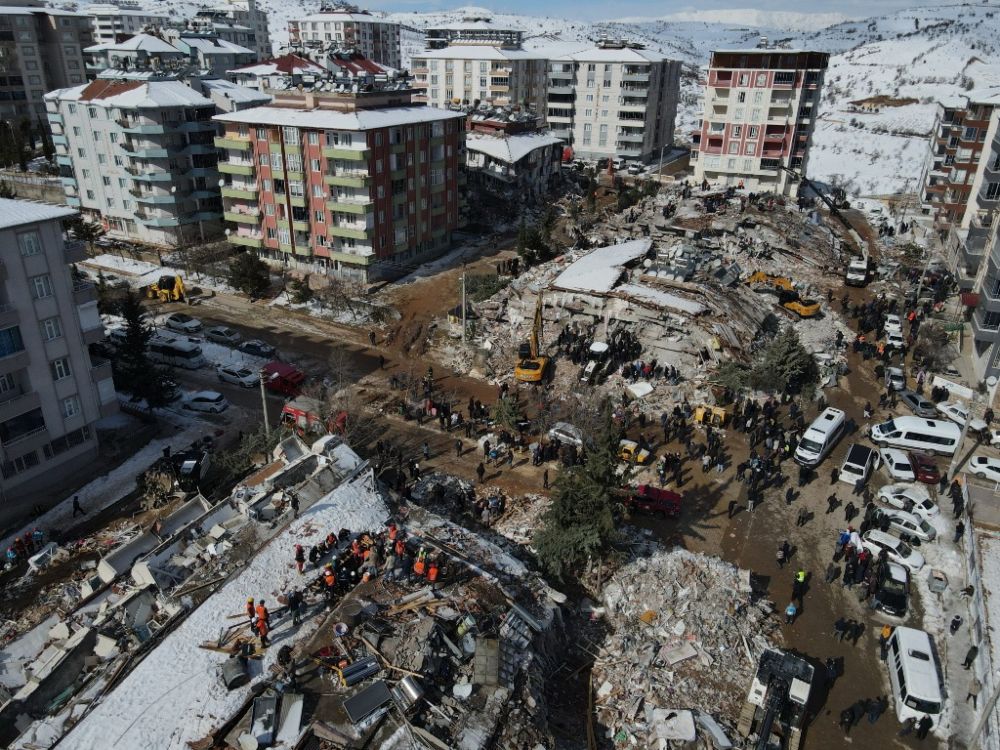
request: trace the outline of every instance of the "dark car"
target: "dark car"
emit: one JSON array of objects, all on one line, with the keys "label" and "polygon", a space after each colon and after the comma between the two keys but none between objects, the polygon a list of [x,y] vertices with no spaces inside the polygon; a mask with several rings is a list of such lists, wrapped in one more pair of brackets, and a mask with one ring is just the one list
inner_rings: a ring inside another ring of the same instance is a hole
[{"label": "dark car", "polygon": [[931,401],[916,393],[910,390],[906,389],[898,392],[898,398],[913,414],[919,417],[931,419],[937,419],[937,412],[935,404]]},{"label": "dark car", "polygon": [[661,518],[676,517],[680,514],[682,497],[677,493],[647,485],[640,485],[631,492],[624,503],[630,512],[645,513],[655,515]]},{"label": "dark car", "polygon": [[929,484],[937,484],[940,480],[940,474],[935,462],[930,456],[922,453],[910,452],[909,457],[910,463],[915,477],[917,481]]},{"label": "dark car", "polygon": [[276,354],[275,348],[259,340],[249,340],[242,343],[237,347],[239,351],[255,356],[266,358],[274,358]]},{"label": "dark car", "polygon": [[895,617],[905,617],[907,612],[909,591],[909,571],[901,564],[886,561],[879,574],[877,588],[873,598],[874,607],[878,610]]}]

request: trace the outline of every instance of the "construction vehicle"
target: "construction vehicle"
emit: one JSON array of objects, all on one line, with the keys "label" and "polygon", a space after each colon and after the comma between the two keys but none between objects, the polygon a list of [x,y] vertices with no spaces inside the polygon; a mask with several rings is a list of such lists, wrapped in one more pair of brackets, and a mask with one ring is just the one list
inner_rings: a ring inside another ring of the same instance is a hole
[{"label": "construction vehicle", "polygon": [[821,306],[818,301],[801,297],[792,280],[786,277],[767,274],[761,271],[757,271],[747,278],[745,283],[757,292],[772,293],[778,295],[778,305],[802,318],[811,318],[820,314]]},{"label": "construction vehicle", "polygon": [[168,451],[145,471],[137,477],[136,482],[141,506],[144,511],[161,507],[175,497],[187,495],[198,491],[211,466],[211,455],[204,445],[199,443],[192,445],[189,449],[178,452]]},{"label": "construction vehicle", "polygon": [[814,667],[804,659],[791,653],[775,649],[766,649],[761,655],[748,695],[741,711],[738,727],[740,735],[753,740],[753,750],[796,750],[800,747],[814,673]]},{"label": "construction vehicle", "polygon": [[727,424],[729,415],[727,409],[716,406],[703,405],[696,407],[694,414],[694,420],[696,423],[721,427]]},{"label": "construction vehicle", "polygon": [[161,302],[184,301],[185,297],[185,290],[182,278],[178,275],[163,275],[155,282],[146,287],[146,296],[151,299],[156,298]]},{"label": "construction vehicle", "polygon": [[514,370],[515,379],[520,382],[533,383],[541,382],[545,378],[548,368],[549,358],[540,354],[539,339],[542,328],[542,320],[543,298],[540,292],[536,304],[536,309],[531,333],[529,341],[521,345],[518,352],[518,361]]},{"label": "construction vehicle", "polygon": [[652,453],[647,449],[643,447],[636,441],[625,439],[619,441],[619,457],[624,463],[646,465],[652,457]]}]

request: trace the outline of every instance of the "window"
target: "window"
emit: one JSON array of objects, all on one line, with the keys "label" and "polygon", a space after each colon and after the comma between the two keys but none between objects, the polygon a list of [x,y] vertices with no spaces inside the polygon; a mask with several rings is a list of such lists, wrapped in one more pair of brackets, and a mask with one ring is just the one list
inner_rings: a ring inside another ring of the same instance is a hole
[{"label": "window", "polygon": [[269,153],[265,152],[259,154],[259,166],[270,166],[270,157]]},{"label": "window", "polygon": [[29,279],[32,292],[33,299],[40,299],[49,297],[53,295],[51,279],[48,274],[37,275]]},{"label": "window", "polygon": [[310,159],[310,165],[311,171],[316,172],[320,171],[321,168],[319,159]]},{"label": "window", "polygon": [[33,450],[23,455],[3,463],[0,469],[4,478],[10,478],[40,464],[37,451]]},{"label": "window", "polygon": [[740,145],[738,142],[729,142],[729,154],[739,154]]},{"label": "window", "polygon": [[737,102],[740,103],[745,103],[746,99],[746,92],[742,91],[737,93]]},{"label": "window", "polygon": [[283,135],[285,143],[291,143],[295,144],[298,143],[299,137],[299,130],[295,127],[285,126],[283,129]]},{"label": "window", "polygon": [[95,198],[95,194],[93,190],[88,189],[87,191],[86,189],[86,197],[90,200],[94,200]]},{"label": "window", "polygon": [[739,76],[738,86],[747,86],[749,83],[749,73],[741,73]]},{"label": "window", "polygon": [[264,209],[265,207],[265,215],[270,216],[275,216],[275,207],[273,203],[266,203]]},{"label": "window", "polygon": [[997,200],[1000,196],[1000,182],[993,183],[988,183],[986,191],[986,200]]},{"label": "window", "polygon": [[102,181],[105,186],[111,186],[111,180],[110,176],[104,176],[102,177]]},{"label": "window", "polygon": [[749,128],[748,137],[751,138],[757,138],[759,131],[759,127],[752,124]]},{"label": "window", "polygon": [[319,145],[319,136],[318,132],[314,131],[310,131],[308,134],[308,143],[311,145]]},{"label": "window", "polygon": [[18,325],[14,326],[6,329],[0,330],[0,357],[5,357],[24,350],[23,342]]},{"label": "window", "polygon": [[753,155],[755,152],[755,148],[756,144],[752,143],[746,143],[744,153],[747,155]]},{"label": "window", "polygon": [[22,256],[31,256],[39,254],[42,250],[37,232],[25,232],[17,235],[17,238],[20,250]]},{"label": "window", "polygon": [[592,117],[593,115],[593,109],[586,109],[585,112],[585,116],[588,117]]},{"label": "window", "polygon": [[965,127],[963,137],[962,139],[968,141],[972,141],[976,140],[977,134],[977,128],[973,127]]},{"label": "window", "polygon": [[97,118],[98,112],[97,108],[93,106],[88,106],[88,114],[90,118]]},{"label": "window", "polygon": [[40,326],[43,340],[50,341],[58,338],[62,336],[61,325],[58,317],[52,317],[41,321]]},{"label": "window", "polygon": [[279,228],[278,233],[278,240],[280,244],[289,245],[290,243],[290,234],[288,228]]},{"label": "window", "polygon": [[314,198],[325,198],[324,186],[317,184],[312,185],[312,194]]},{"label": "window", "polygon": [[734,125],[732,128],[732,137],[737,138],[741,137],[742,129],[742,125]]},{"label": "window", "polygon": [[266,128],[256,128],[256,136],[257,140],[267,140],[267,132]]},{"label": "window", "polygon": [[86,150],[78,147],[77,150],[78,156],[82,158],[86,158]]},{"label": "window", "polygon": [[739,121],[744,120],[744,108],[740,107],[736,107],[734,111],[734,120]]},{"label": "window", "polygon": [[323,223],[325,219],[325,214],[323,210],[314,210],[314,220],[319,223]]},{"label": "window", "polygon": [[761,108],[752,108],[750,120],[754,121],[761,121]]},{"label": "window", "polygon": [[81,412],[79,397],[75,395],[62,400],[61,404],[63,417],[67,419],[77,416]]},{"label": "window", "polygon": [[93,138],[95,142],[99,142],[101,137],[101,135],[100,131],[95,130],[92,134],[93,134]]},{"label": "window", "polygon": [[63,357],[50,361],[50,370],[54,381],[58,381],[71,376],[72,372],[70,367],[69,358]]},{"label": "window", "polygon": [[756,86],[762,87],[767,85],[767,74],[763,72],[759,72],[756,76]]},{"label": "window", "polygon": [[107,160],[106,155],[102,153],[98,155],[98,163],[102,165],[106,164]]},{"label": "window", "polygon": [[18,389],[17,384],[12,373],[7,373],[0,376],[0,398],[7,397],[13,397]]},{"label": "window", "polygon": [[763,91],[755,91],[753,102],[756,104],[761,104],[763,101]]}]

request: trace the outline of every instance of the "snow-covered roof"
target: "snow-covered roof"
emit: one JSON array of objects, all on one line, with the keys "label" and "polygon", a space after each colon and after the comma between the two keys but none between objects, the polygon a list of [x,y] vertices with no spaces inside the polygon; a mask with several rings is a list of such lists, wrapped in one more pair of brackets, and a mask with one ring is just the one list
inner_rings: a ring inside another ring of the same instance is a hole
[{"label": "snow-covered roof", "polygon": [[213,119],[224,122],[302,127],[309,128],[345,130],[367,130],[409,124],[457,119],[464,119],[465,113],[428,107],[408,106],[346,112],[317,109],[304,110],[284,107],[258,107],[231,113],[216,115]]},{"label": "snow-covered roof", "polygon": [[646,238],[629,241],[596,249],[571,264],[556,277],[552,284],[553,288],[568,291],[575,291],[598,294],[606,294],[612,291],[622,275],[625,265],[645,255],[652,246],[652,240]]},{"label": "snow-covered roof", "polygon": [[211,101],[182,82],[174,80],[160,81],[136,81],[99,79],[88,84],[70,88],[57,90],[46,94],[45,99],[63,101],[87,101],[99,106],[134,108],[153,108],[187,106],[215,106]]},{"label": "snow-covered roof", "polygon": [[988,104],[995,105],[1000,103],[1000,87],[993,86],[973,89],[966,94],[970,103],[977,104]]},{"label": "snow-covered roof", "polygon": [[466,137],[466,146],[470,150],[482,153],[492,158],[508,163],[513,164],[537,149],[560,143],[562,139],[546,133],[529,133],[507,136],[498,136],[476,133],[468,133]]},{"label": "snow-covered roof", "polygon": [[[165,41],[155,36],[144,34],[138,34],[123,42],[96,46],[111,51],[143,51],[151,53],[170,53],[170,52],[182,54],[177,48]],[[88,48],[88,52],[93,48]]]},{"label": "snow-covered roof", "polygon": [[271,101],[271,97],[255,89],[238,85],[223,79],[201,79],[200,84],[206,93],[218,93],[231,101],[245,104],[255,102],[264,104]]},{"label": "snow-covered roof", "polygon": [[706,311],[706,306],[675,294],[641,284],[624,284],[616,290],[625,296],[650,303],[657,306],[692,315],[698,315]]},{"label": "snow-covered roof", "polygon": [[228,73],[258,76],[263,76],[279,74],[286,75],[324,74],[327,72],[325,68],[305,58],[292,54],[286,54],[272,59],[235,68]]},{"label": "snow-covered roof", "polygon": [[499,31],[523,31],[523,29],[509,24],[502,26],[493,23],[491,19],[479,18],[474,20],[456,21],[431,27],[432,30],[452,30],[457,31],[476,30]]},{"label": "snow-covered roof", "polygon": [[420,59],[452,59],[475,60],[505,60],[528,59],[546,59],[539,51],[534,51],[515,49],[507,50],[488,45],[460,44],[434,50],[425,50],[413,56]]},{"label": "snow-covered roof", "polygon": [[291,19],[299,23],[306,22],[326,22],[349,21],[365,23],[376,23],[398,25],[397,23],[383,18],[378,18],[372,15],[361,13],[329,11],[325,12],[316,13],[297,19]]},{"label": "snow-covered roof", "polygon": [[591,48],[562,55],[551,59],[563,61],[590,62],[601,62],[640,63],[660,62],[666,59],[663,55],[644,49],[637,49],[629,47],[622,48],[592,47]]},{"label": "snow-covered roof", "polygon": [[168,19],[169,15],[152,10],[138,9],[127,9],[111,4],[100,4],[98,5],[90,5],[83,10],[83,14],[94,16],[126,16],[149,17]]},{"label": "snow-covered roof", "polygon": [[50,220],[67,218],[77,214],[77,210],[62,206],[58,206],[31,201],[0,198],[0,230],[26,224]]},{"label": "snow-covered roof", "polygon": [[218,38],[192,37],[180,36],[179,41],[194,49],[196,49],[204,54],[254,54],[254,51],[240,45]]},{"label": "snow-covered roof", "polygon": [[[278,607],[276,593],[304,583],[289,562],[294,545],[344,527],[353,532],[378,531],[390,515],[378,489],[371,469],[361,472],[309,506],[297,520],[263,546],[238,574],[200,605],[170,634],[62,740],[62,750],[89,750],[102,747],[118,747],[133,750],[162,750],[171,746],[186,747],[190,741],[201,739],[245,704],[254,683],[229,691],[217,675],[228,654],[201,649],[198,644],[217,639],[221,622],[228,625],[227,615],[242,612],[248,596],[263,598],[272,611]],[[288,617],[276,621],[271,633],[274,642],[293,642],[312,636],[318,621],[309,619],[296,629]],[[253,674],[267,678],[279,652],[276,646],[267,650]]]}]

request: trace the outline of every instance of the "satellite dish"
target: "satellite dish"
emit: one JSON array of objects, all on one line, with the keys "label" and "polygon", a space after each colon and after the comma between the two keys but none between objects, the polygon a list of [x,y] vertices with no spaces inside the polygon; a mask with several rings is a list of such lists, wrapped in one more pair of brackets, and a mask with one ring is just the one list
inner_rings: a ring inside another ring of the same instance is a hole
[{"label": "satellite dish", "polygon": [[986,380],[987,385],[992,388],[996,386],[998,382],[997,376],[989,376]]},{"label": "satellite dish", "polygon": [[218,186],[220,187],[224,187],[226,183],[225,180],[226,179],[220,178],[218,182]]}]

